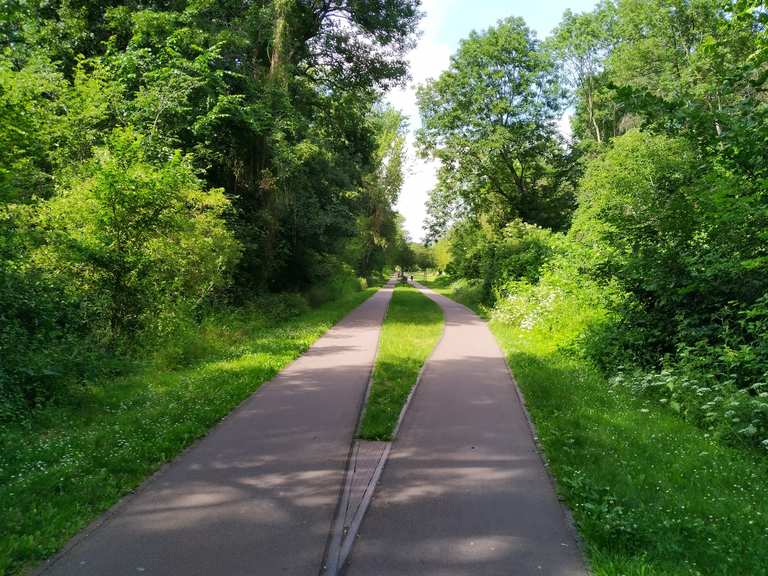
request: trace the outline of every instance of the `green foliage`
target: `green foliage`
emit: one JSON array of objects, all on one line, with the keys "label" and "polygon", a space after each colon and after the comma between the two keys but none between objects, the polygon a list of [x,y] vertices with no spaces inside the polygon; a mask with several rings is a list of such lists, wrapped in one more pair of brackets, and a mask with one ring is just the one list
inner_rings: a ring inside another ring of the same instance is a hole
[{"label": "green foliage", "polygon": [[498,231],[492,226],[466,221],[454,227],[444,241],[450,242],[451,261],[446,270],[455,276],[476,280],[482,288],[480,300],[486,304],[493,304],[497,297],[505,292],[505,286],[510,282],[522,279],[533,282],[537,280],[544,264],[563,244],[562,235],[520,220],[514,220]]},{"label": "green foliage", "polygon": [[326,302],[342,298],[360,290],[362,286],[359,279],[355,275],[354,271],[350,266],[334,256],[330,255],[316,254],[310,265],[310,276],[312,280],[312,285],[307,292],[307,297],[310,304],[316,306]]},{"label": "green foliage", "polygon": [[562,66],[566,82],[570,88],[576,104],[576,134],[587,134],[600,144],[607,136],[616,135],[616,118],[615,109],[606,111],[603,102],[606,91],[604,73],[604,58],[612,46],[615,35],[615,6],[609,2],[603,2],[592,12],[575,14],[569,10],[565,12],[561,23],[546,42],[545,46]]},{"label": "green foliage", "polygon": [[559,228],[566,222],[571,200],[571,188],[565,155],[557,137],[554,123],[560,110],[562,93],[554,71],[554,63],[539,47],[539,42],[520,18],[509,18],[480,34],[474,32],[462,42],[449,67],[438,79],[419,88],[418,97],[423,123],[418,138],[423,154],[430,154],[441,161],[437,185],[430,199],[430,236],[440,236],[456,217],[455,211],[485,216],[495,225],[500,226],[517,217],[548,227]]},{"label": "green foliage", "polygon": [[56,103],[48,96],[62,90],[64,82],[54,66],[41,57],[29,62],[22,70],[14,71],[12,61],[4,55],[0,55],[0,124],[3,128],[0,132],[0,202],[28,202],[34,197],[46,197],[50,195],[53,185],[50,172],[52,161],[54,141],[58,124]]},{"label": "green foliage", "polygon": [[405,120],[402,114],[389,107],[373,114],[373,119],[377,135],[377,149],[372,159],[374,168],[364,179],[359,200],[363,210],[357,224],[358,234],[351,248],[351,259],[357,262],[358,273],[368,275],[386,265],[394,265],[405,241],[402,232],[402,220],[394,209],[403,183],[405,157]]},{"label": "green foliage", "polygon": [[46,240],[31,256],[40,268],[70,277],[71,287],[105,310],[108,327],[103,328],[108,337],[121,339],[127,331],[139,330],[162,319],[163,311],[186,305],[197,305],[226,283],[228,273],[238,256],[238,246],[222,220],[230,206],[221,189],[205,191],[187,159],[176,153],[162,166],[151,165],[145,158],[144,139],[130,130],[118,130],[110,138],[107,147],[96,150],[94,159],[83,167],[57,195],[40,206],[38,225],[48,232]]},{"label": "green foliage", "polygon": [[186,158],[177,153],[162,166],[152,165],[144,158],[143,139],[130,130],[117,130],[110,138],[108,147],[97,149],[94,159],[81,167],[51,198],[23,208],[7,205],[3,229],[2,299],[5,321],[0,332],[0,349],[6,359],[0,372],[3,405],[17,406],[20,397],[33,406],[56,394],[55,384],[68,375],[88,375],[88,364],[115,345],[128,344],[133,333],[165,335],[228,282],[228,276],[240,249],[223,221],[229,204],[220,190],[205,191]]},{"label": "green foliage", "polygon": [[436,265],[435,257],[433,250],[429,247],[419,243],[411,243],[410,247],[413,253],[413,267],[417,270],[423,270],[434,269]]},{"label": "green foliage", "polygon": [[623,386],[613,386],[587,362],[550,350],[547,336],[534,334],[496,321],[491,324],[524,393],[551,468],[585,542],[593,573],[607,576],[640,575],[676,576],[750,574],[765,574],[762,546],[768,532],[765,501],[754,487],[764,484],[768,476],[764,460],[740,449],[725,446],[679,418],[662,404],[639,399]]},{"label": "green foliage", "polygon": [[[418,0],[316,3],[295,0],[144,2],[28,1],[4,2],[0,8],[0,315],[0,418],[12,417],[68,391],[71,385],[95,377],[99,367],[120,366],[143,355],[163,338],[192,339],[201,313],[213,304],[262,298],[266,291],[304,292],[314,305],[360,289],[355,273],[372,278],[393,261],[404,238],[394,207],[402,181],[404,157],[402,116],[377,104],[384,90],[405,78],[405,57],[420,17]],[[184,346],[167,354],[181,361],[190,354]]]},{"label": "green foliage", "polygon": [[442,238],[433,244],[432,249],[436,268],[440,274],[447,269],[452,260],[450,246],[450,244],[447,238]]},{"label": "green foliage", "polygon": [[[696,157],[685,141],[633,131],[615,140],[613,146],[603,155],[590,162],[579,188],[579,204],[568,236],[590,248],[592,273],[595,277],[605,279],[616,278],[625,290],[647,305],[648,314],[655,312],[668,318],[687,295],[690,278],[685,269],[684,256],[689,250],[701,217],[697,188],[702,184]],[[661,341],[667,335],[659,335]]]}]

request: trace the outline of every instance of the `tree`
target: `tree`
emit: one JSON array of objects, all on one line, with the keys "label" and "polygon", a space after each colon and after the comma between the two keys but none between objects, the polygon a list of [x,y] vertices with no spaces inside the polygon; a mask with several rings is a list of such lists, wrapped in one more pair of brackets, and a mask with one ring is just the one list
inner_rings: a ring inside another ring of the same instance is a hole
[{"label": "tree", "polygon": [[411,243],[410,246],[414,254],[414,267],[420,270],[426,270],[435,269],[436,264],[434,254],[430,247],[420,243]]},{"label": "tree", "polygon": [[567,9],[562,20],[547,43],[547,47],[552,51],[555,59],[562,64],[567,83],[575,98],[577,104],[582,104],[586,114],[586,128],[591,137],[600,143],[604,140],[606,128],[601,125],[597,99],[605,83],[603,76],[604,62],[614,42],[614,32],[615,6],[609,2],[603,2],[592,12],[576,14]]},{"label": "tree", "polygon": [[402,175],[402,118],[377,107],[384,90],[406,79],[406,51],[414,44],[420,0],[103,0],[8,0],[0,10],[0,354],[14,357],[0,368],[0,406],[7,390],[28,390],[22,394],[30,404],[52,379],[59,381],[83,374],[70,360],[95,354],[136,353],[155,331],[190,325],[212,300],[245,300],[265,290],[311,291],[314,284],[335,281],[344,289],[358,285],[354,272],[368,274],[391,262],[404,241],[394,206]]},{"label": "tree", "polygon": [[556,77],[552,60],[539,49],[539,43],[520,18],[509,18],[480,34],[474,32],[462,42],[449,67],[439,78],[419,88],[418,97],[423,124],[418,140],[422,153],[431,155],[441,162],[437,186],[432,195],[431,204],[435,234],[448,224],[445,214],[485,214],[500,226],[515,217],[557,228],[564,224],[570,199],[564,180],[563,150],[556,134],[555,122],[559,115],[563,94]]},{"label": "tree", "polygon": [[162,165],[153,165],[145,158],[143,137],[126,128],[115,131],[106,147],[97,150],[95,158],[72,176],[66,187],[40,207],[39,224],[47,230],[46,241],[31,255],[35,264],[56,274],[65,274],[96,307],[105,306],[108,325],[103,332],[110,338],[124,338],[127,332],[153,325],[159,315],[174,311],[178,305],[197,305],[215,289],[225,284],[240,250],[223,218],[230,206],[221,189],[205,190],[188,161],[178,152]]},{"label": "tree", "polygon": [[445,272],[451,262],[450,243],[448,236],[441,238],[436,242],[432,244],[432,248],[435,260],[435,266],[439,273]]},{"label": "tree", "polygon": [[375,269],[380,269],[385,263],[386,249],[398,240],[398,215],[394,209],[402,187],[405,160],[405,120],[401,113],[391,108],[386,108],[372,115],[377,137],[377,148],[373,160],[374,169],[364,178],[360,194],[363,207],[358,221],[360,249],[360,254],[357,258],[359,272],[365,276]]}]

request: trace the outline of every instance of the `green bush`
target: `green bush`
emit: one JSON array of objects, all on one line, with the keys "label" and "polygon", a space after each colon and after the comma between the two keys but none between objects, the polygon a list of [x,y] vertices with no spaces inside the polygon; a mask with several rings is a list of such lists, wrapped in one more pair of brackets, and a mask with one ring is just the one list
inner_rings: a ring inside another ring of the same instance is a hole
[{"label": "green bush", "polygon": [[468,306],[473,307],[482,305],[485,301],[485,293],[482,280],[478,279],[467,279],[461,278],[452,284],[452,290],[457,299]]},{"label": "green bush", "polygon": [[[748,309],[739,312],[736,319],[720,327],[730,334],[727,342],[719,345],[704,339],[692,345],[680,341],[675,354],[667,357],[661,371],[645,371],[635,368],[619,371],[612,382],[632,389],[635,393],[655,399],[711,432],[729,441],[748,443],[768,449],[768,295]],[[738,330],[731,325],[737,324]]]},{"label": "green bush", "polygon": [[[467,222],[456,227],[451,234],[451,248],[452,260],[448,268],[450,274],[456,277],[479,280],[480,294],[471,294],[473,299],[480,297],[480,302],[491,306],[504,291],[507,284],[519,280],[536,281],[545,262],[563,248],[564,236],[519,220],[514,220],[497,232],[491,227]],[[466,286],[459,286],[459,290],[467,290]],[[471,290],[475,290],[479,287],[474,283]]]},{"label": "green bush", "polygon": [[352,267],[334,255],[326,254],[313,254],[310,264],[309,274],[311,285],[306,292],[306,297],[310,305],[314,307],[329,301],[336,300],[362,289],[360,282]]},{"label": "green bush", "polygon": [[65,275],[83,297],[106,309],[104,331],[114,340],[150,327],[163,331],[162,321],[172,319],[173,313],[159,316],[157,312],[199,305],[217,289],[226,285],[229,271],[238,257],[239,246],[224,224],[224,215],[230,206],[220,189],[206,191],[194,172],[189,159],[177,153],[162,165],[152,164],[144,155],[144,138],[129,129],[117,129],[113,134],[107,147],[97,150],[95,158],[84,165],[56,195],[39,207],[39,225],[46,230],[45,242],[32,254],[36,264],[51,273]]},{"label": "green bush", "polygon": [[0,377],[0,421],[19,417],[30,407],[38,406],[50,400],[61,392],[67,376],[85,377],[105,366],[106,357],[97,340],[90,331],[89,321],[92,317],[92,311],[87,309],[62,286],[37,270],[20,268],[9,264],[0,267]]},{"label": "green bush", "polygon": [[563,249],[564,236],[535,225],[528,224],[520,220],[516,220],[506,225],[501,231],[499,237],[492,245],[492,251],[485,259],[483,277],[495,287],[505,284],[510,281],[521,279],[525,279],[531,282],[537,281],[544,265],[559,250]]},{"label": "green bush", "polygon": [[527,331],[546,342],[549,350],[561,349],[583,356],[585,347],[585,335],[596,326],[611,325],[617,320],[613,308],[625,298],[616,285],[599,283],[582,271],[580,263],[585,259],[582,247],[562,239],[558,243],[559,252],[541,265],[537,281],[533,282],[526,279],[509,281],[497,290],[497,300],[491,316],[496,321],[510,324]]},{"label": "green bush", "polygon": [[97,150],[94,158],[73,170],[65,182],[50,199],[39,201],[33,206],[4,205],[0,227],[0,308],[3,320],[0,329],[0,403],[5,416],[17,411],[20,405],[33,406],[49,399],[68,381],[81,379],[104,366],[104,357],[121,358],[115,350],[129,351],[194,330],[195,313],[218,291],[229,283],[229,272],[239,255],[239,246],[225,226],[224,215],[230,207],[221,190],[206,191],[191,166],[190,160],[177,153],[160,165],[150,162],[144,155],[144,138],[129,129],[118,129],[110,136],[108,146]]}]

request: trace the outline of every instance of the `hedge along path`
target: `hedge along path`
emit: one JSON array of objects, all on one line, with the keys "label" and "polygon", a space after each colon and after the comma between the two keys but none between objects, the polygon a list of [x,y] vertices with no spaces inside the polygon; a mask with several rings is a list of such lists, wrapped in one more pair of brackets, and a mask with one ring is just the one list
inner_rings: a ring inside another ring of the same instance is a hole
[{"label": "hedge along path", "polygon": [[322,336],[308,351],[263,386],[200,441],[143,484],[135,494],[123,500],[38,571],[46,575],[113,576],[147,574],[226,574],[230,576],[261,574],[283,574],[316,576],[323,558],[327,537],[343,482],[352,442],[373,363],[381,325],[392,294],[392,281]]},{"label": "hedge along path", "polygon": [[362,521],[344,572],[349,576],[418,576],[434,574],[499,576],[513,574],[560,576],[583,576],[588,574],[570,517],[556,495],[554,485],[536,445],[533,433],[519,394],[502,353],[486,324],[466,307],[417,285],[444,310],[446,324],[444,336],[427,362],[394,442],[381,458],[387,461],[368,512]]}]

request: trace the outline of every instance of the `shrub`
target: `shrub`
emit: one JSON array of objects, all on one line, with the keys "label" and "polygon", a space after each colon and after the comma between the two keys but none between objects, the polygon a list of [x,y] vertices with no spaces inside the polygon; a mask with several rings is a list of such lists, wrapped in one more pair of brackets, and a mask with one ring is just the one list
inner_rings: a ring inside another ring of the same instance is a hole
[{"label": "shrub", "polygon": [[612,310],[624,297],[616,285],[599,283],[580,270],[583,248],[561,239],[558,243],[559,252],[541,265],[538,281],[518,280],[509,281],[497,290],[497,299],[492,318],[496,321],[512,324],[531,333],[536,337],[546,341],[550,349],[561,349],[583,355],[585,348],[585,335],[596,326],[615,323],[616,318]]},{"label": "shrub", "polygon": [[71,171],[66,183],[52,197],[30,206],[4,205],[0,217],[0,334],[0,418],[51,399],[66,382],[103,370],[111,356],[118,365],[122,355],[113,353],[118,348],[125,350],[190,331],[196,313],[215,291],[228,285],[228,273],[239,254],[239,247],[223,221],[229,205],[221,190],[204,190],[188,159],[177,153],[159,166],[144,158],[143,138],[127,128],[113,132],[106,148],[97,149],[95,158]]},{"label": "shrub", "polygon": [[484,274],[484,278],[495,287],[501,286],[512,280],[524,279],[535,283],[538,279],[544,265],[558,250],[562,250],[564,238],[561,234],[554,233],[549,230],[517,220],[506,225],[501,231],[499,236],[493,244],[492,254],[486,260]]},{"label": "shrub", "polygon": [[34,252],[35,263],[52,274],[64,274],[82,296],[105,310],[103,330],[113,339],[127,337],[149,327],[164,330],[158,322],[173,317],[171,310],[185,311],[200,304],[216,290],[227,284],[229,271],[238,258],[239,246],[225,226],[223,216],[230,206],[221,189],[204,190],[188,159],[177,153],[159,167],[144,157],[143,138],[128,128],[114,131],[107,148],[97,149],[95,158],[89,162],[51,199],[40,206],[39,223],[47,232],[44,244]]},{"label": "shrub", "polygon": [[352,267],[333,255],[329,254],[313,254],[310,260],[310,267],[309,274],[311,285],[306,292],[306,296],[311,306],[317,306],[325,302],[338,299],[361,289],[361,284]]},{"label": "shrub", "polygon": [[105,366],[104,358],[97,340],[90,331],[89,321],[92,317],[89,311],[61,285],[38,271],[8,263],[0,268],[0,368],[0,421],[21,415],[29,407],[37,406],[53,398],[60,392],[67,375],[85,376]]},{"label": "shrub", "polygon": [[483,282],[479,279],[458,279],[452,286],[453,295],[464,304],[471,307],[477,307],[481,305],[485,302]]}]

